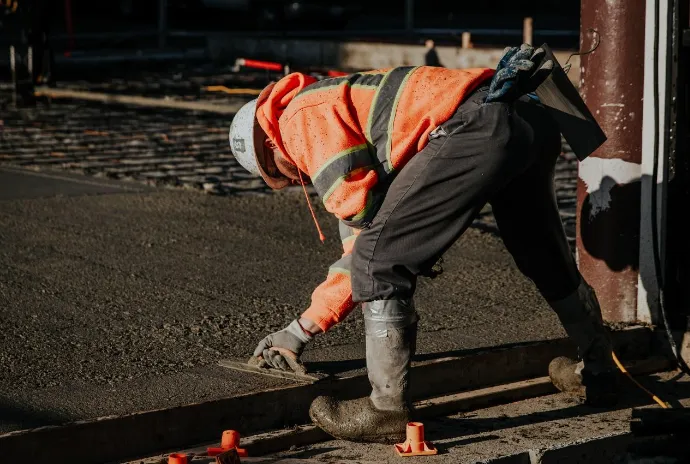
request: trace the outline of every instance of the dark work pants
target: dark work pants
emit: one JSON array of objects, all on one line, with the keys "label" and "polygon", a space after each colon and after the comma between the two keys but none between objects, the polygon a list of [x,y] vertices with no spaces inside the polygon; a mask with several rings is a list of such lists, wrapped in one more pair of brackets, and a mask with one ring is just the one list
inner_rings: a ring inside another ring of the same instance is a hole
[{"label": "dark work pants", "polygon": [[521,271],[532,280],[548,301],[559,300],[575,291],[580,282],[580,275],[568,244],[557,207],[553,181],[555,164],[560,153],[560,134],[555,124],[542,107],[525,97],[514,104],[495,103],[481,104],[485,93],[484,89],[475,92],[460,106],[452,118],[432,132],[428,145],[403,168],[392,183],[379,211],[369,227],[361,232],[355,242],[351,272],[353,300],[357,302],[411,298],[415,290],[417,277],[426,273],[469,226],[487,202],[491,204],[503,241]]}]

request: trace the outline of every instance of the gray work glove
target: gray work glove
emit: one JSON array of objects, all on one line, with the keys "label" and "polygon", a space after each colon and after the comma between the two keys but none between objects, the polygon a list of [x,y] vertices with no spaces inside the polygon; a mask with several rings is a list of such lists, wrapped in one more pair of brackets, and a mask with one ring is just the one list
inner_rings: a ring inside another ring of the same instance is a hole
[{"label": "gray work glove", "polygon": [[307,343],[311,341],[313,337],[305,332],[297,320],[294,320],[285,328],[277,332],[270,334],[260,341],[253,354],[255,358],[262,357],[266,364],[270,367],[277,369],[288,371],[295,371],[299,356],[301,355]]},{"label": "gray work glove", "polygon": [[504,50],[504,54],[496,68],[496,72],[491,82],[489,91],[486,98],[486,103],[499,102],[511,103],[526,94],[533,92],[548,76],[552,70],[554,65],[553,60],[544,60],[545,50],[541,48],[534,49],[531,45],[523,44],[520,48],[514,47],[509,47]]}]

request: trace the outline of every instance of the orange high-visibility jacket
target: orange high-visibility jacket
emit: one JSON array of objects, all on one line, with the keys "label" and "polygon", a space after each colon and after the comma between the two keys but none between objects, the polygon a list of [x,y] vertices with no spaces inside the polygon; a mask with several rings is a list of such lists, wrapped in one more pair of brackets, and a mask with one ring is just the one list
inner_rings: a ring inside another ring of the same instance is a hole
[{"label": "orange high-visibility jacket", "polygon": [[276,83],[267,98],[257,109],[258,122],[283,156],[309,176],[326,209],[339,218],[344,254],[330,269],[327,279],[313,291],[311,306],[302,315],[326,331],[349,314],[355,306],[352,300],[350,273],[351,252],[357,235],[373,218],[394,175],[416,154],[424,148],[432,131],[450,118],[467,95],[481,83],[493,75],[493,69],[482,68],[459,70],[424,66],[420,67],[402,67],[358,73],[346,76],[321,80],[299,73],[290,74]]}]

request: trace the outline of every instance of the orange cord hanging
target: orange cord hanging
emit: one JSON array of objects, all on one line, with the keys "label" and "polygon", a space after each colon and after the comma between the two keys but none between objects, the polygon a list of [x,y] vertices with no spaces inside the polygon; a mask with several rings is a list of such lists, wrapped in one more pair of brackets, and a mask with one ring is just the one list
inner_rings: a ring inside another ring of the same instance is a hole
[{"label": "orange cord hanging", "polygon": [[638,387],[645,392],[658,404],[665,409],[670,408],[669,404],[662,400],[656,395],[651,392],[643,386],[636,380],[632,376],[619,360],[614,352],[612,352],[612,357],[619,370],[625,375]]},{"label": "orange cord hanging", "polygon": [[324,243],[325,241],[325,236],[322,231],[319,224],[314,211],[308,194],[306,189],[306,185],[303,180],[301,170],[297,169],[300,181],[300,183],[302,186],[308,206],[319,235],[321,242]]}]

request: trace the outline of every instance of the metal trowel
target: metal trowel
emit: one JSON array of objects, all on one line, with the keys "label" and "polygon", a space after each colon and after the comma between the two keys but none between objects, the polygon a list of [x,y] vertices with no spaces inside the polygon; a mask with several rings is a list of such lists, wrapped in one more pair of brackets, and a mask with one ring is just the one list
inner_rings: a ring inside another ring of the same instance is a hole
[{"label": "metal trowel", "polygon": [[263,358],[252,356],[246,363],[229,360],[220,360],[219,365],[230,369],[273,377],[292,380],[301,382],[312,383],[318,382],[330,377],[328,374],[316,372],[308,372],[304,365],[300,362],[287,356],[284,357],[293,371],[285,371],[270,367]]}]

